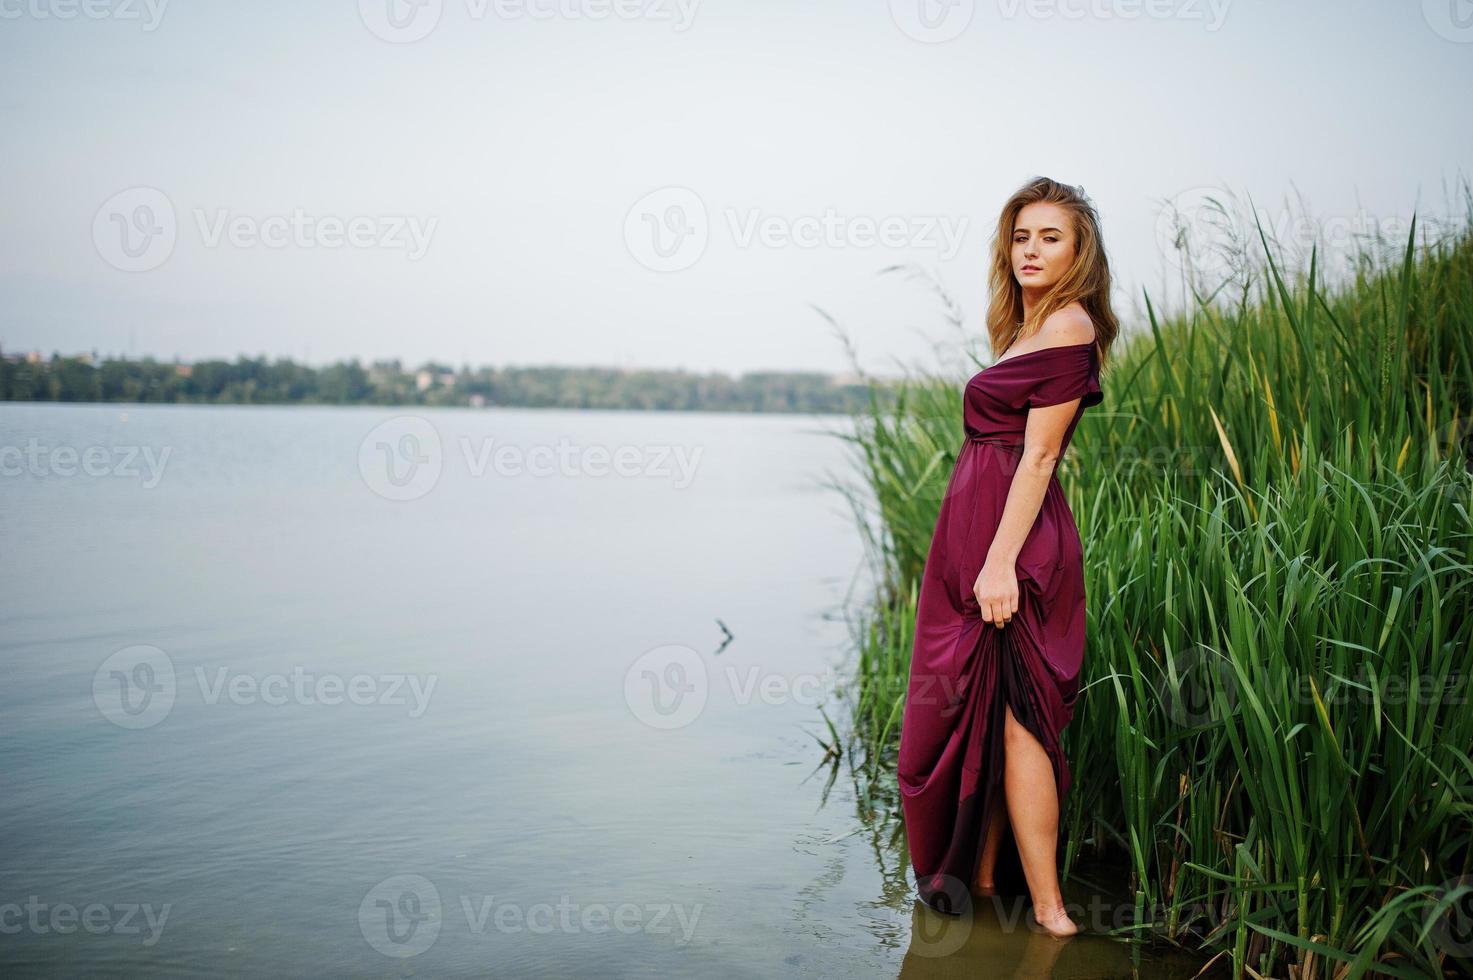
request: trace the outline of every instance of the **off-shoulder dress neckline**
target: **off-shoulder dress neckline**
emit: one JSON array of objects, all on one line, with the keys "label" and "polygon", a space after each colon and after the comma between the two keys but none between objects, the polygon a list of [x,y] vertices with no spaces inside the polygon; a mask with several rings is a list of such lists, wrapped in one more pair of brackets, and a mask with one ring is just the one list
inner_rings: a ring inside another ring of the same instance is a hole
[{"label": "off-shoulder dress neckline", "polygon": [[1093,347],[1097,341],[1092,341],[1069,345],[1057,345],[1024,352],[1010,357],[1001,358],[982,370],[989,370],[1004,363],[1021,359],[1032,355],[1046,353],[1053,351],[1059,351],[1075,349],[1088,346]]}]

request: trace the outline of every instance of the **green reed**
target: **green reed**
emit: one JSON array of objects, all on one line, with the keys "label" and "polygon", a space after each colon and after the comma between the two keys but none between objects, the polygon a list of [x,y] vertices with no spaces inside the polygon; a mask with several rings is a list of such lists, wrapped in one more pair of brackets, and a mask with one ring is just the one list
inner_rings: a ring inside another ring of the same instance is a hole
[{"label": "green reed", "polygon": [[[1435,239],[1416,225],[1390,258],[1364,250],[1349,276],[1327,287],[1312,251],[1308,270],[1288,270],[1261,227],[1244,272],[1170,317],[1149,306],[1144,330],[1117,345],[1104,377],[1106,402],[1085,415],[1059,472],[1085,542],[1089,640],[1080,702],[1063,738],[1076,779],[1061,816],[1070,828],[1065,874],[1086,849],[1127,854],[1138,915],[1121,935],[1162,939],[1225,957],[1237,976],[1433,976],[1473,966],[1473,936],[1457,932],[1457,905],[1473,902],[1473,739],[1473,473],[1473,238],[1466,229]],[[849,737],[869,781],[868,798],[894,812],[893,767],[913,636],[915,592],[961,432],[961,380],[921,376],[905,383],[892,403],[874,402],[851,441],[865,483],[848,491],[884,585],[861,615]]]}]

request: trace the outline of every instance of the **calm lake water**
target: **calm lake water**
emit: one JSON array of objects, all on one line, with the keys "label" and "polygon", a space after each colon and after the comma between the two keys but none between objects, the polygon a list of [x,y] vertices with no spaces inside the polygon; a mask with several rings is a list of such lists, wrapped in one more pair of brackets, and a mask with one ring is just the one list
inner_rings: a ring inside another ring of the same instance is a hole
[{"label": "calm lake water", "polygon": [[[1090,936],[1062,944],[992,918],[949,927],[917,903],[902,849],[860,821],[847,774],[831,786],[814,738],[851,645],[843,607],[865,593],[861,539],[846,501],[824,482],[849,479],[844,418],[702,414],[231,407],[0,405],[0,573],[5,759],[0,779],[0,964],[7,975],[550,976],[1129,976],[1131,963],[1121,945]],[[1176,961],[1148,961],[1144,976],[1190,976]]]}]

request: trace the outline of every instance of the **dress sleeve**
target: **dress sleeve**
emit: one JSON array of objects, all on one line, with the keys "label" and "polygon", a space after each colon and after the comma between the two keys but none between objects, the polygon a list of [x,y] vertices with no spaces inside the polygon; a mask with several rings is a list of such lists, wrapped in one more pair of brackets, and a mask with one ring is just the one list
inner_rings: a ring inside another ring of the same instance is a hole
[{"label": "dress sleeve", "polygon": [[1094,349],[1090,346],[1058,351],[1057,355],[1037,357],[1036,371],[1032,372],[1029,383],[1024,388],[1022,402],[1015,407],[1021,409],[1054,405],[1081,398],[1081,408],[1088,408],[1103,402],[1103,393],[1098,381]]}]

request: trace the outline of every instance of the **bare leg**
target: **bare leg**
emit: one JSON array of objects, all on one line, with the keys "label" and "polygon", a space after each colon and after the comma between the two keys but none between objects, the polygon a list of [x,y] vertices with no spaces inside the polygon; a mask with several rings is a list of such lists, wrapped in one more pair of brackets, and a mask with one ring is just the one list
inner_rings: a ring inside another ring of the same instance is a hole
[{"label": "bare leg", "polygon": [[1058,824],[1058,803],[1052,765],[1042,745],[1014,716],[1009,706],[1005,706],[1005,777],[1006,797],[1019,855],[1033,902],[1035,919],[1049,932],[1058,936],[1074,935],[1079,930],[1064,910],[1055,864]]},{"label": "bare leg", "polygon": [[980,861],[974,885],[976,891],[989,895],[994,887],[994,876],[1002,835],[1008,819],[1008,815],[1005,805],[1005,792],[1000,792],[993,801],[987,832],[983,843]]}]

